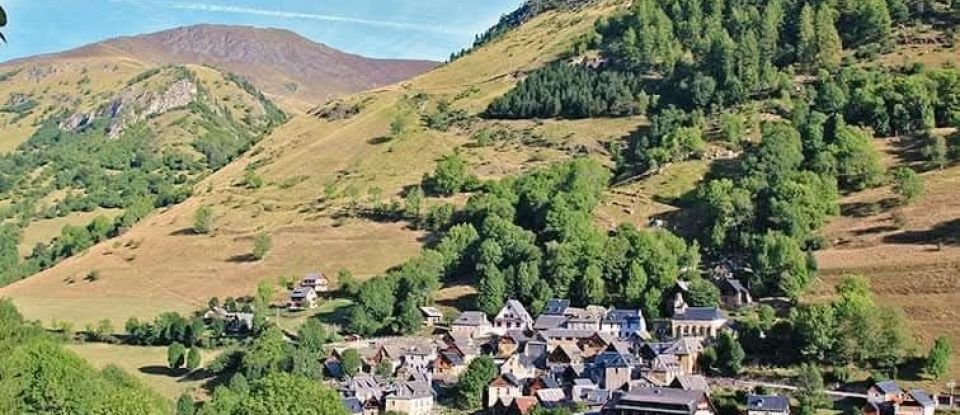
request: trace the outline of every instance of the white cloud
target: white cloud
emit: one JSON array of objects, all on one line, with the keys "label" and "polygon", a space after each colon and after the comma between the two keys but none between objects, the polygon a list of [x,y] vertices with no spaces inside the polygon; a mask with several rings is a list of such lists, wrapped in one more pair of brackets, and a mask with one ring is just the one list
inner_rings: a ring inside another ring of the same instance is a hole
[{"label": "white cloud", "polygon": [[472,35],[473,32],[461,29],[455,29],[441,26],[361,18],[322,14],[275,10],[199,3],[173,2],[162,2],[162,4],[175,9],[188,10],[216,13],[245,14],[290,19],[316,20],[323,21],[359,24],[405,30],[443,34],[448,35]]}]

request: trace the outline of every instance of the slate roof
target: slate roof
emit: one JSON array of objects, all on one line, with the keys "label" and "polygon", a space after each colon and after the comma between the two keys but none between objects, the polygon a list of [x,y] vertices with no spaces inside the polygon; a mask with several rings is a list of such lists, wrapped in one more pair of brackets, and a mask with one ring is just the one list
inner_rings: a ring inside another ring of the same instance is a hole
[{"label": "slate roof", "polygon": [[615,352],[605,351],[594,357],[594,365],[603,368],[628,368],[638,364],[636,357],[632,355],[619,353]]},{"label": "slate roof", "polygon": [[301,280],[301,284],[311,284],[316,283],[323,284],[327,284],[329,281],[322,272],[316,272],[315,273],[311,273],[307,275]]},{"label": "slate roof", "polygon": [[443,314],[440,310],[435,307],[434,307],[422,306],[424,307],[420,307],[420,309],[423,313],[424,314],[429,317],[435,317],[442,318]]},{"label": "slate roof", "polygon": [[564,391],[559,388],[547,388],[536,391],[536,395],[540,402],[559,402],[563,401],[566,397]]},{"label": "slate roof", "polygon": [[413,382],[402,382],[397,384],[396,395],[392,398],[399,399],[418,399],[432,396],[432,390],[429,382],[419,381],[415,381]]},{"label": "slate roof", "polygon": [[932,397],[926,392],[918,389],[915,389],[908,392],[911,397],[919,404],[924,407],[932,406],[936,406],[936,403]]},{"label": "slate roof", "polygon": [[653,369],[660,370],[668,370],[678,368],[680,365],[679,359],[674,355],[664,354],[660,355],[653,359],[651,366]]},{"label": "slate roof", "polygon": [[739,280],[732,278],[723,278],[720,289],[728,293],[749,293],[749,290],[743,286]]},{"label": "slate roof", "polygon": [[550,375],[543,375],[533,380],[538,380],[542,382],[547,389],[551,389],[561,388],[561,386],[554,376]]},{"label": "slate roof", "polygon": [[460,366],[464,364],[463,358],[457,353],[447,352],[442,353],[443,358],[449,362],[454,366]]},{"label": "slate roof", "polygon": [[698,404],[705,396],[703,391],[688,391],[680,389],[655,387],[653,388],[641,388],[625,393],[619,395],[617,400],[619,405],[628,406],[631,408],[647,408],[652,409],[648,412],[659,413],[664,413],[663,409],[657,407],[660,405],[673,405],[686,407],[690,413],[694,412]]},{"label": "slate roof", "polygon": [[293,298],[305,298],[311,294],[311,293],[315,294],[315,290],[310,287],[297,287],[291,292],[290,297]]},{"label": "slate roof", "polygon": [[566,316],[560,315],[554,315],[542,314],[535,320],[533,328],[536,330],[545,330],[562,328],[564,326],[568,319]]},{"label": "slate roof", "polygon": [[883,381],[877,382],[874,386],[878,389],[884,394],[901,393],[902,391],[899,386],[895,381]]},{"label": "slate roof", "polygon": [[566,299],[550,299],[546,304],[543,311],[541,315],[564,315],[570,306],[570,301]]},{"label": "slate roof", "polygon": [[502,337],[506,337],[515,340],[518,345],[522,345],[534,339],[534,337],[521,330],[508,330]]},{"label": "slate roof", "polygon": [[466,326],[489,326],[490,324],[485,313],[478,311],[465,311],[461,313],[453,323],[453,325]]},{"label": "slate roof", "polygon": [[683,337],[674,342],[670,347],[662,352],[666,354],[681,355],[689,355],[696,354],[703,351],[703,346],[701,341],[696,338],[690,337]]},{"label": "slate roof", "polygon": [[675,378],[673,383],[681,389],[688,390],[697,390],[709,392],[710,388],[706,378],[701,375],[680,375]]},{"label": "slate roof", "polygon": [[747,398],[747,410],[752,411],[789,412],[790,404],[789,399],[783,396],[775,395],[749,395]]},{"label": "slate roof", "polygon": [[606,403],[610,398],[611,393],[607,390],[603,389],[594,389],[586,392],[583,401],[586,405],[591,406],[602,405]]},{"label": "slate roof", "polygon": [[[508,321],[518,321],[522,323],[529,324],[533,324],[533,319],[523,305],[523,304],[516,300],[508,300],[496,318],[497,320]],[[504,314],[510,314],[510,317],[505,317]]]},{"label": "slate roof", "polygon": [[689,307],[681,314],[675,315],[672,319],[683,321],[712,321],[725,319],[718,307]]},{"label": "slate roof", "polygon": [[611,309],[606,315],[603,319],[603,323],[623,323],[627,322],[631,320],[643,320],[642,313],[638,310],[615,309]]},{"label": "slate roof", "polygon": [[541,336],[547,339],[554,338],[579,338],[577,339],[587,338],[593,335],[597,331],[591,330],[576,330],[564,329],[555,329],[545,330],[540,332]]}]

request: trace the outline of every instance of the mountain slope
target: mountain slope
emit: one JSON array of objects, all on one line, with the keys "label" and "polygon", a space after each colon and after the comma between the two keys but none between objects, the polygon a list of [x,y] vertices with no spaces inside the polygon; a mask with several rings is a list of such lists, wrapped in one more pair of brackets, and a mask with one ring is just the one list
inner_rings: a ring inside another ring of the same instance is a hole
[{"label": "mountain slope", "polygon": [[375,88],[395,83],[424,72],[436,66],[435,62],[410,60],[374,59],[346,53],[312,41],[287,30],[217,25],[197,25],[143,35],[112,39],[58,54],[41,57],[46,60],[68,57],[129,57],[152,65],[187,64],[208,64],[245,77],[270,96],[288,97],[310,104],[315,104],[336,96]]},{"label": "mountain slope", "polygon": [[[459,146],[480,177],[498,177],[574,155],[582,147],[598,148],[597,139],[620,137],[634,127],[638,120],[612,120],[598,129],[578,122],[551,121],[538,126],[480,121],[475,128],[442,131],[428,128],[419,121],[442,100],[451,101],[454,108],[475,112],[513,86],[523,73],[552,61],[592,27],[595,19],[623,9],[628,0],[609,0],[581,10],[545,13],[488,45],[456,61],[400,85],[343,99],[342,103],[363,107],[355,116],[333,120],[297,114],[248,153],[196,186],[193,198],[150,217],[117,240],[101,244],[42,273],[0,290],[0,295],[13,297],[19,309],[34,320],[69,319],[83,324],[111,317],[118,325],[131,316],[149,318],[164,310],[190,311],[213,297],[248,295],[258,282],[320,270],[330,275],[345,267],[361,278],[373,276],[416,255],[426,234],[410,230],[406,222],[380,222],[342,215],[353,202],[368,206],[374,198],[398,200],[403,189],[419,182],[423,174],[434,169],[436,159]],[[197,236],[184,231],[192,227],[194,212],[203,205],[214,206],[217,230],[212,236]],[[466,146],[477,128],[501,129],[516,137],[487,147]],[[258,232],[271,233],[274,248],[263,262],[244,261]],[[255,190],[241,185],[250,166],[265,182]],[[72,276],[84,276],[94,270],[100,275],[96,282],[71,285],[62,282]],[[529,147],[520,141],[528,134],[540,134],[546,143]],[[391,123],[400,118],[408,126],[400,136],[391,138]],[[427,205],[438,205],[442,200],[428,200]]]}]

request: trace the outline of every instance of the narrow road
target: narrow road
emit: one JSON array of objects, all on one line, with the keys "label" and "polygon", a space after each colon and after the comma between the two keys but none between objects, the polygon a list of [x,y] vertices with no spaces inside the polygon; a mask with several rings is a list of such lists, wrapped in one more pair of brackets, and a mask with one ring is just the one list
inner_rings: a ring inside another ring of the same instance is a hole
[{"label": "narrow road", "polygon": [[[708,382],[711,386],[716,387],[739,389],[753,389],[759,386],[769,389],[779,389],[793,392],[799,389],[794,386],[786,384],[758,381],[751,381],[728,378],[708,378]],[[859,393],[831,390],[825,390],[825,394],[830,397],[837,400],[848,398],[861,399],[866,399],[868,395]]]}]

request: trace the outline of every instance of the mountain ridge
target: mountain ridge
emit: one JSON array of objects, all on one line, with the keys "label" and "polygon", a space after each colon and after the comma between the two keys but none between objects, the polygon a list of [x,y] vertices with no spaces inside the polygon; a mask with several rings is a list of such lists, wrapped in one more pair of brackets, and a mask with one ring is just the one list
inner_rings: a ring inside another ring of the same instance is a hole
[{"label": "mountain ridge", "polygon": [[202,24],[175,28],[151,33],[108,39],[65,51],[11,60],[0,64],[0,68],[39,62],[78,58],[127,57],[153,65],[206,64],[244,76],[268,95],[289,98],[307,104],[317,104],[336,97],[393,84],[420,74],[437,66],[438,61],[372,58],[345,52],[311,40],[286,29],[262,28],[247,26]]}]

